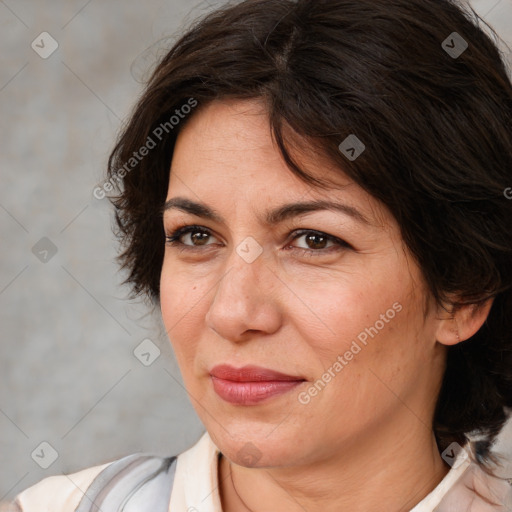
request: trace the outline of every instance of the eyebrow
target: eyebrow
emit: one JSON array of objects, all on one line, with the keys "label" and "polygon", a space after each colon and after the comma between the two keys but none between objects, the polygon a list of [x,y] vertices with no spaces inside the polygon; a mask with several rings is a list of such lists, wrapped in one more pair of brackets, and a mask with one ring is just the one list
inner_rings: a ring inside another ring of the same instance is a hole
[{"label": "eyebrow", "polygon": [[[317,200],[313,201],[286,204],[266,212],[265,221],[266,225],[275,225],[286,220],[306,213],[323,210],[337,211],[349,216],[364,224],[371,225],[371,223],[360,211],[353,207],[345,204],[324,200]],[[205,204],[198,203],[183,197],[175,197],[167,200],[162,208],[162,214],[166,211],[173,209],[177,209],[186,213],[212,220],[218,223],[227,224],[219,213]]]}]

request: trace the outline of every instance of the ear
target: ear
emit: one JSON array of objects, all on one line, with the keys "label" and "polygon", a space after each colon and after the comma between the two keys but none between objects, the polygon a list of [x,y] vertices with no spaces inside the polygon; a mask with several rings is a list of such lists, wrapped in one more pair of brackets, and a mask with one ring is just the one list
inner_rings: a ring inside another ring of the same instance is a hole
[{"label": "ear", "polygon": [[439,343],[446,345],[454,345],[468,339],[472,336],[479,330],[486,320],[493,302],[492,297],[482,304],[477,304],[465,305],[455,309],[448,310],[440,306],[439,309],[439,321],[436,333],[436,338]]}]

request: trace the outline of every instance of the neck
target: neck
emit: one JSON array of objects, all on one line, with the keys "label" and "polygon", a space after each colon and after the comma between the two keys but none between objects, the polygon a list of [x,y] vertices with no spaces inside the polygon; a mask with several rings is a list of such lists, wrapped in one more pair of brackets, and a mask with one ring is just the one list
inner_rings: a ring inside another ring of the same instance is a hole
[{"label": "neck", "polygon": [[438,485],[449,469],[440,456],[433,436],[419,420],[415,429],[408,430],[409,436],[395,430],[394,443],[383,443],[382,430],[378,437],[358,442],[351,442],[352,446],[308,465],[265,468],[248,468],[239,466],[224,459],[220,466],[221,496],[224,512],[267,512],[273,510],[286,510],[290,512],[335,512],[346,509],[355,512],[379,512],[383,510],[395,512],[408,512]]}]

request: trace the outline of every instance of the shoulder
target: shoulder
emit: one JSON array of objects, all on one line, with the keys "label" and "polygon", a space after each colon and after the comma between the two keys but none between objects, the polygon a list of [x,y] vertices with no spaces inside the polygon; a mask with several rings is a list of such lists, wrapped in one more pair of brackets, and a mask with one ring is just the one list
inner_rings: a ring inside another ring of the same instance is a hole
[{"label": "shoulder", "polygon": [[199,495],[203,501],[206,494],[213,510],[221,510],[217,487],[217,463],[219,451],[206,432],[195,445],[180,454],[169,456],[162,456],[145,453],[135,453],[105,464],[84,469],[75,473],[48,477],[19,493],[14,499],[8,512],[87,512],[129,510],[157,512],[168,512],[170,504],[173,510],[181,510],[190,509],[190,504],[195,505]]},{"label": "shoulder", "polygon": [[37,510],[41,512],[56,512],[73,511],[78,505],[83,495],[82,489],[87,489],[97,475],[104,469],[113,463],[111,462],[105,464],[87,468],[71,474],[51,476],[45,478],[18,494],[14,499],[14,503],[22,512],[29,512]]},{"label": "shoulder", "polygon": [[84,469],[75,473],[48,477],[19,493],[15,498],[13,504],[17,506],[20,512],[87,512],[100,509],[100,505],[107,504],[105,510],[116,509],[114,505],[119,505],[131,499],[134,503],[143,498],[147,503],[148,497],[156,505],[160,502],[168,503],[169,482],[174,476],[175,457],[163,457],[151,454],[135,453],[105,464]]}]

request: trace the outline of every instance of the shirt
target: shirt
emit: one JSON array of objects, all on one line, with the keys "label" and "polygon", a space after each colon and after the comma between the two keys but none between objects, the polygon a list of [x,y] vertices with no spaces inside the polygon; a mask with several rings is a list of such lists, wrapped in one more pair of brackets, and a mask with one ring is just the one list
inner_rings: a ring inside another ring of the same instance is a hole
[{"label": "shirt", "polygon": [[[222,512],[218,481],[219,450],[206,432],[192,447],[177,456],[174,479],[169,505],[169,512]],[[115,461],[92,467],[70,474],[47,477],[18,494],[14,501],[22,512],[74,512],[82,499],[84,492],[94,480],[99,473]],[[433,512],[446,494],[450,490],[471,464],[468,458],[462,459],[463,450],[457,458],[450,470],[436,488],[409,512]]]}]

